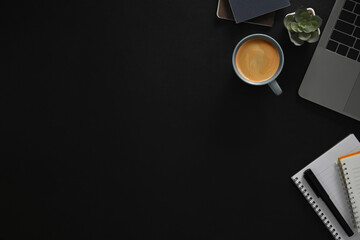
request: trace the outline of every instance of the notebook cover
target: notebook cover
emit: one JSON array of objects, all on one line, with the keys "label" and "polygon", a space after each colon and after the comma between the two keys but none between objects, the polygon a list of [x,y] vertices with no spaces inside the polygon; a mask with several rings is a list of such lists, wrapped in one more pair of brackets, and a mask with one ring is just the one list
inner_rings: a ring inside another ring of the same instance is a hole
[{"label": "notebook cover", "polygon": [[229,0],[230,6],[236,23],[238,23],[246,21],[253,18],[261,16],[268,13],[276,11],[276,10],[290,6],[290,4],[289,0]]},{"label": "notebook cover", "polygon": [[[218,3],[217,14],[218,18],[227,20],[231,20],[234,21],[234,17],[229,3],[229,0],[219,0]],[[245,22],[248,23],[255,24],[264,26],[273,27],[272,26],[274,22],[275,12],[271,12],[271,13],[266,14],[247,21]]]}]

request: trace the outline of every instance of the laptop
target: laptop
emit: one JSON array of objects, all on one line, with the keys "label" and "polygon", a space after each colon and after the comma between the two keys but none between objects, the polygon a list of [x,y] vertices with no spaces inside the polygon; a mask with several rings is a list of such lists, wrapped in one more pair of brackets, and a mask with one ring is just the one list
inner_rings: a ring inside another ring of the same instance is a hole
[{"label": "laptop", "polygon": [[299,89],[299,95],[303,98],[360,121],[360,0],[337,0],[333,8],[315,51],[306,73]]}]

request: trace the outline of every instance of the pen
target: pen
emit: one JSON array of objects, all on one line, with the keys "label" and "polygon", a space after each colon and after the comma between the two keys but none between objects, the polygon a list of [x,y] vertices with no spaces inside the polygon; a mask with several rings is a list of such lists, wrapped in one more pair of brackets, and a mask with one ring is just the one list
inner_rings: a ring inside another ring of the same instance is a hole
[{"label": "pen", "polygon": [[304,171],[304,177],[318,198],[320,198],[323,200],[330,210],[342,227],[346,233],[349,237],[353,235],[354,234],[353,232],[340,213],[331,200],[329,196],[318,180],[314,174],[311,169],[308,169]]}]

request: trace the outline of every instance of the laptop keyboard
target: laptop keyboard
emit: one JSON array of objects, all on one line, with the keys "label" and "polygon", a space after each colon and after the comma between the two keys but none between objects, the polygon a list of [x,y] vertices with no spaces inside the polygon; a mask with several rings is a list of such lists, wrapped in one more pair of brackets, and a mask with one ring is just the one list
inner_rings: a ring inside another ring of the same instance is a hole
[{"label": "laptop keyboard", "polygon": [[360,61],[360,0],[346,0],[332,33],[329,41],[327,45],[327,49],[354,60]]}]

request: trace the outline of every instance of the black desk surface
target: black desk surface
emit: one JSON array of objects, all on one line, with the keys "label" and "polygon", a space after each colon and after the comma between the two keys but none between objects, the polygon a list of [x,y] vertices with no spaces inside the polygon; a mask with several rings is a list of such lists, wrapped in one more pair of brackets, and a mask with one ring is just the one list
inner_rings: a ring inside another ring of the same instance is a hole
[{"label": "black desk surface", "polygon": [[[216,18],[217,0],[177,1],[84,1],[75,2],[25,1],[8,1],[1,6],[1,49],[0,94],[1,124],[0,199],[1,239],[245,239],[318,239],[331,239],[331,236],[290,179],[292,175],[350,133],[360,136],[360,123],[354,120],[300,98],[297,92],[315,48],[317,44],[307,44],[301,47],[292,45],[282,24],[283,16],[301,6],[312,7],[326,22],[334,1],[291,1],[291,7],[276,12],[275,25],[271,28],[246,24],[237,24]],[[231,64],[232,51],[239,40],[251,33],[265,33],[275,38],[282,46],[285,56],[284,69],[278,80],[285,93],[277,98],[268,87],[249,86],[237,79]]]}]

